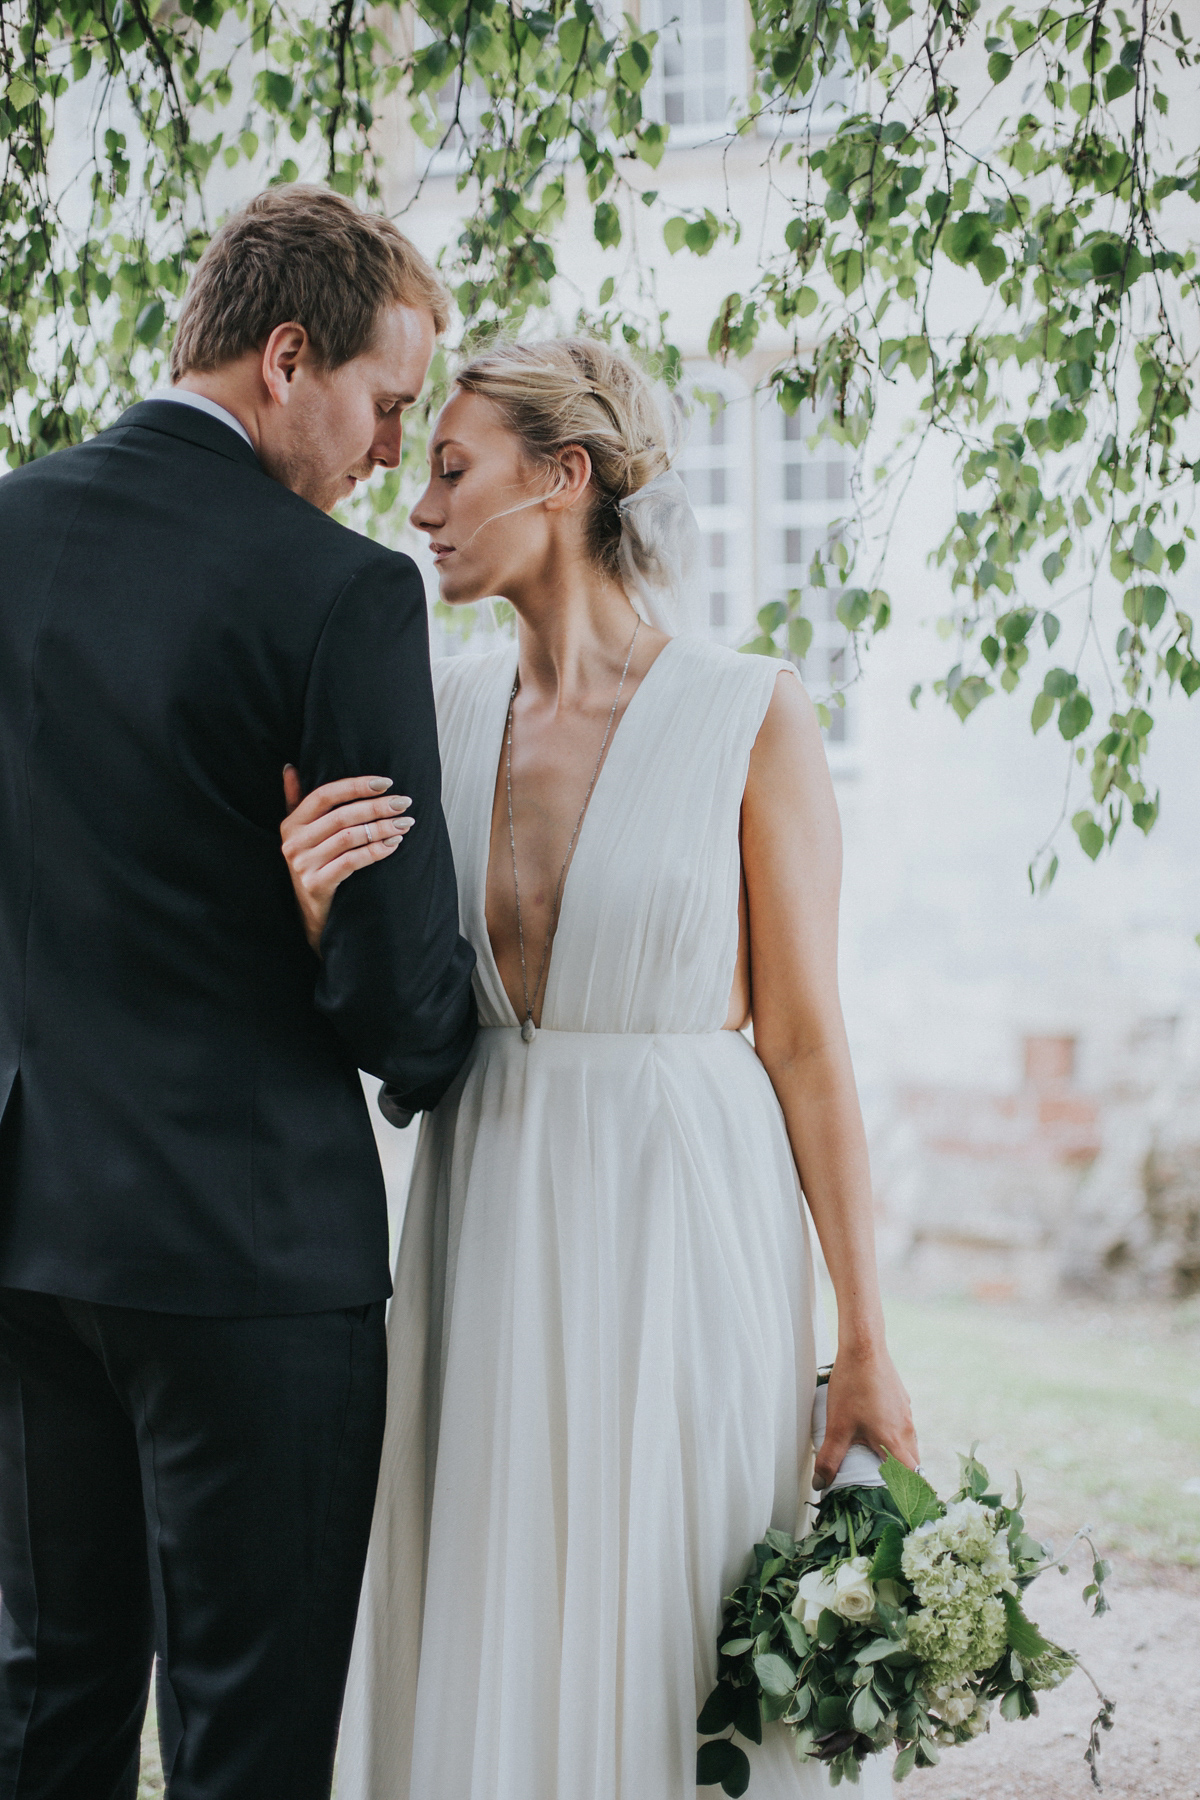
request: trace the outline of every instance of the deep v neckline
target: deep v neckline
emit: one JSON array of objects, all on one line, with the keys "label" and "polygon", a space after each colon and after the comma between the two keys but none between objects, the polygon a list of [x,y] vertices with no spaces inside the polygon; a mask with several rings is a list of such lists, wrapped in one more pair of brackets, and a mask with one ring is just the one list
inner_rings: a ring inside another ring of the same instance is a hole
[{"label": "deep v neckline", "polygon": [[[522,1024],[502,978],[487,922],[486,911],[493,831],[510,696],[516,673],[516,656],[506,659],[506,679],[503,685],[503,709],[499,715],[499,731],[491,761],[491,786],[486,791],[486,803],[482,808],[482,881],[478,896],[477,942],[486,952],[488,971],[495,983],[495,993],[513,1026]],[[663,645],[643,675],[614,728],[565,875],[554,936],[549,949],[543,987],[541,1014],[544,1019],[552,988],[558,940],[568,908],[576,867],[585,843],[598,800],[607,786],[606,780],[627,721],[656,670],[680,639],[673,636]]]}]

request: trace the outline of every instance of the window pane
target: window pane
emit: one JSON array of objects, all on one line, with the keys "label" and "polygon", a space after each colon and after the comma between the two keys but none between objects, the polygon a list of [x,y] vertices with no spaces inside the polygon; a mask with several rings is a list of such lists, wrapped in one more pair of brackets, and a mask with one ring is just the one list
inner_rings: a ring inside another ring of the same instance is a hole
[{"label": "window pane", "polygon": [[641,20],[645,27],[661,32],[659,53],[644,100],[647,115],[660,117],[675,126],[699,128],[725,123],[732,98],[744,91],[745,73],[744,19],[741,0],[643,0]]},{"label": "window pane", "polygon": [[790,416],[784,413],[774,394],[764,394],[757,409],[759,457],[756,482],[759,556],[757,606],[784,599],[791,590],[799,590],[801,607],[812,628],[811,646],[803,660],[803,674],[816,699],[828,706],[831,723],[825,735],[830,742],[845,742],[853,718],[833,703],[848,679],[847,634],[835,612],[842,593],[838,587],[813,587],[808,576],[815,552],[827,557],[838,539],[846,534],[845,501],[849,488],[847,456],[842,446],[822,440],[812,449],[820,415],[807,403]]},{"label": "window pane", "polygon": [[[683,442],[675,464],[686,485],[702,531],[709,626],[722,641],[735,646],[744,640],[753,624],[752,594],[753,560],[748,532],[752,495],[752,429],[755,403],[737,376],[709,365],[696,365],[678,400]],[[696,396],[688,404],[688,389]]]}]

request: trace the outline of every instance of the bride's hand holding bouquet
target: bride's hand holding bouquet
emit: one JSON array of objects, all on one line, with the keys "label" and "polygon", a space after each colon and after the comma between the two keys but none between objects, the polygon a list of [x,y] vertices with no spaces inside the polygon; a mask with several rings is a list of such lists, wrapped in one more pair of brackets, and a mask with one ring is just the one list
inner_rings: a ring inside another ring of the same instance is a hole
[{"label": "bride's hand holding bouquet", "polygon": [[[966,1743],[987,1729],[995,1707],[1007,1721],[1037,1713],[1037,1692],[1058,1686],[1079,1663],[1075,1653],[1048,1640],[1023,1610],[1024,1591],[1048,1568],[1067,1564],[1025,1530],[1022,1486],[1007,1504],[974,1454],[960,1458],[962,1481],[946,1504],[920,1472],[887,1453],[881,1462],[854,1446],[839,1465],[838,1444],[844,1442],[850,1391],[835,1395],[820,1384],[813,1418],[819,1468],[835,1470],[808,1532],[798,1541],[775,1529],[754,1550],[754,1569],[727,1602],[719,1643],[719,1678],[697,1721],[702,1736],[719,1733],[698,1752],[697,1781],[740,1797],[750,1785],[750,1762],[735,1738],[761,1743],[764,1724],[779,1720],[792,1729],[798,1758],[827,1765],[831,1783],[856,1782],[867,1757],[894,1749],[893,1779],[937,1762],[941,1748]],[[1096,1784],[1101,1731],[1111,1729],[1113,1705],[1102,1695],[1085,1756]],[[1103,1584],[1109,1570],[1090,1544],[1093,1577],[1083,1593],[1097,1615],[1106,1609]],[[824,1431],[826,1403],[832,1414],[835,1400],[842,1409],[838,1439]]]}]

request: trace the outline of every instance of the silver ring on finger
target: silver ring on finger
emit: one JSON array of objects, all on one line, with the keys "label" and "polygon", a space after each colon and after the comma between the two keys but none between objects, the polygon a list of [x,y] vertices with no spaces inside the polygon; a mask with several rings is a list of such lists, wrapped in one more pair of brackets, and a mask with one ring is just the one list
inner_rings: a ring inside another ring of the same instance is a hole
[{"label": "silver ring on finger", "polygon": [[372,824],[368,822],[364,826],[364,831],[367,842],[374,842],[374,837]]}]

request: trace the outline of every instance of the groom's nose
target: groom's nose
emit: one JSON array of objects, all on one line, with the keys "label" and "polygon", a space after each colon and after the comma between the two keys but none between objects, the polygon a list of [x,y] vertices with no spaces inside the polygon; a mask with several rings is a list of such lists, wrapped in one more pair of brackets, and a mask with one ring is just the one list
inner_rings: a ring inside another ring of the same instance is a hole
[{"label": "groom's nose", "polygon": [[390,468],[397,467],[401,459],[403,424],[402,416],[398,408],[379,421],[370,452],[372,463]]}]

